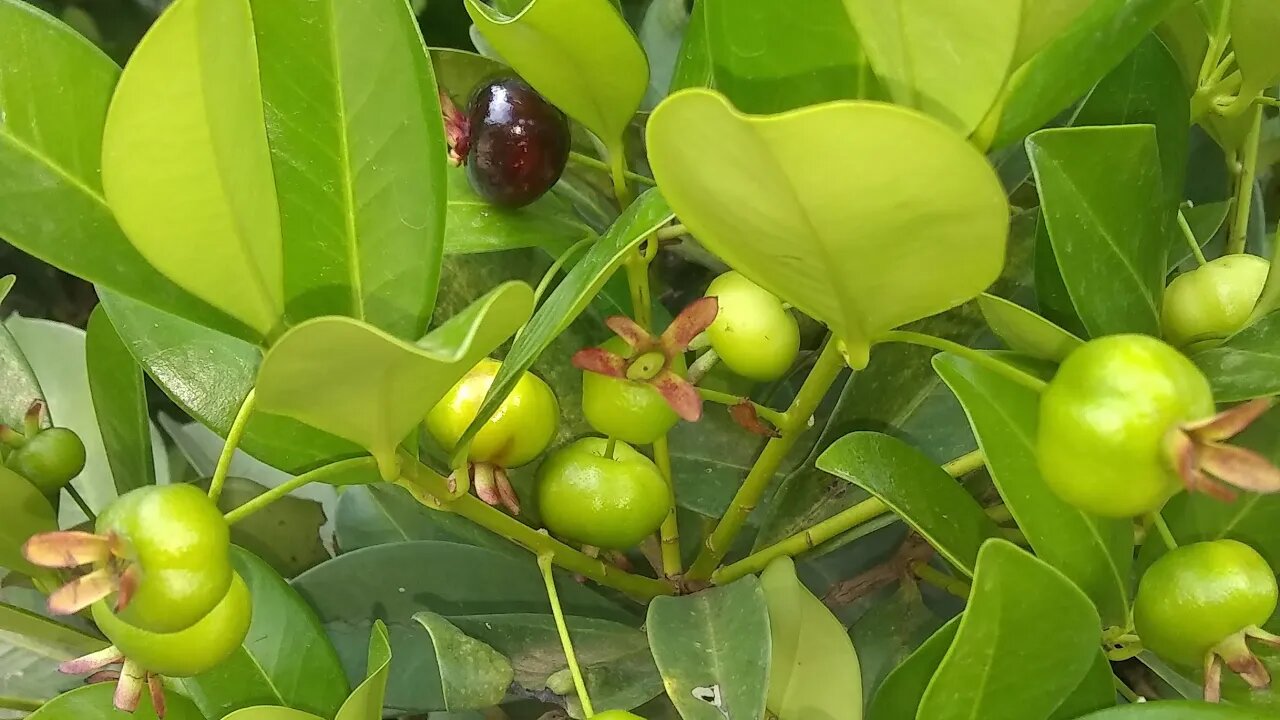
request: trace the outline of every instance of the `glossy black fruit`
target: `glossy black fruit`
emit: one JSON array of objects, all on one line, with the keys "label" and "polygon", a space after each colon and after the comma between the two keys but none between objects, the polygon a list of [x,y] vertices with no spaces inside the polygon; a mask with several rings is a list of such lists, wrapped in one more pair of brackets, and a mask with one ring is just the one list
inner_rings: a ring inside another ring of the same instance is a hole
[{"label": "glossy black fruit", "polygon": [[473,98],[469,109],[470,129],[470,148],[467,164],[468,177],[475,192],[493,205],[515,208],[530,204],[554,185],[565,168],[570,148],[570,133],[566,116],[519,78],[504,78],[492,82],[479,89]]}]

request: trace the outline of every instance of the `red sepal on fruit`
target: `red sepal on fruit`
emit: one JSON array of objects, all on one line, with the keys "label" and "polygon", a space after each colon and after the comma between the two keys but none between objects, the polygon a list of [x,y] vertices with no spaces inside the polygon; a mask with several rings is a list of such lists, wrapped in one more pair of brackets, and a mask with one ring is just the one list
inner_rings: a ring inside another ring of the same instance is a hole
[{"label": "red sepal on fruit", "polygon": [[696,388],[672,368],[676,358],[683,354],[695,337],[707,329],[714,320],[718,311],[718,301],[713,297],[704,297],[693,302],[680,313],[660,336],[654,336],[627,316],[610,316],[605,324],[631,348],[633,354],[628,359],[602,348],[589,348],[578,351],[572,358],[574,366],[584,371],[645,383],[657,389],[669,406],[685,421],[696,422],[702,416],[702,400]]},{"label": "red sepal on fruit", "polygon": [[1226,502],[1233,502],[1238,494],[1236,489],[1257,493],[1280,493],[1280,470],[1262,455],[1250,450],[1221,442],[1239,434],[1272,407],[1273,401],[1268,398],[1259,398],[1232,408],[1204,420],[1185,424],[1170,432],[1167,442],[1170,455],[1189,492],[1201,492]]}]

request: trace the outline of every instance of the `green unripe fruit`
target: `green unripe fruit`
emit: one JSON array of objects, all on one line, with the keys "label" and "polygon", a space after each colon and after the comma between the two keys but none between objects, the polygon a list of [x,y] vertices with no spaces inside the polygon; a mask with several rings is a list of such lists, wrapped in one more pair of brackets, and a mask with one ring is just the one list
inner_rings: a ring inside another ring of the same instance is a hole
[{"label": "green unripe fruit", "polygon": [[1214,260],[1203,266],[1175,278],[1166,289],[1163,302],[1162,321],[1163,334],[1168,342],[1180,347],[1199,341],[1227,338],[1244,328],[1265,286],[1271,264],[1263,258],[1245,254],[1232,254]]},{"label": "green unripe fruit", "polygon": [[[680,418],[656,389],[649,384],[590,372],[583,372],[582,407],[586,420],[598,433],[629,443],[643,445],[652,443],[672,428]],[[634,351],[620,338],[614,338],[602,344],[603,349],[629,358]],[[677,357],[673,369],[683,376],[687,369],[683,357]]]},{"label": "green unripe fruit", "polygon": [[79,437],[69,428],[53,427],[41,431],[16,450],[6,463],[8,467],[22,476],[47,495],[58,491],[83,471],[86,461],[86,449]]},{"label": "green unripe fruit", "polygon": [[[513,468],[527,464],[544,452],[554,438],[559,419],[559,406],[553,390],[541,379],[526,370],[506,399],[473,438],[467,458],[473,462],[488,463],[506,468]],[[471,370],[429,412],[426,419],[428,430],[439,444],[446,449],[453,448],[476,416],[501,365],[497,360],[483,359]]]},{"label": "green unripe fruit", "polygon": [[794,316],[778,298],[733,270],[716,278],[705,293],[718,299],[718,314],[706,333],[712,346],[726,366],[741,376],[758,381],[770,381],[780,379],[793,364],[798,354],[800,338],[798,324]]}]

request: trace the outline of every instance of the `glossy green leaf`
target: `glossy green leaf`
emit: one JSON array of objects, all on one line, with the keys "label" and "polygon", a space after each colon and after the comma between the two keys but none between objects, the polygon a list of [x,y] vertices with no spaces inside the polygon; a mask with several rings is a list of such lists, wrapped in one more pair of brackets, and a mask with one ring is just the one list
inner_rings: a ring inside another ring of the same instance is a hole
[{"label": "glossy green leaf", "polygon": [[1159,310],[1167,264],[1169,221],[1172,209],[1165,201],[1160,176],[1159,154],[1155,132],[1151,126],[1116,126],[1112,127],[1055,129],[1037,132],[1027,142],[1041,200],[1041,206],[1059,268],[1073,305],[1091,336],[1129,332],[1159,335]]},{"label": "glossy green leaf", "polygon": [[58,526],[56,515],[48,500],[24,478],[6,467],[0,466],[0,515],[4,518],[0,525],[0,566],[35,577],[48,577],[52,574],[30,564],[22,555],[21,547],[32,534],[57,530]]},{"label": "glossy green leaf", "polygon": [[626,257],[643,239],[672,218],[672,212],[658,189],[650,189],[631,204],[600,239],[590,248],[542,303],[515,340],[491,386],[475,419],[459,441],[459,447],[464,447],[497,410],[520,378],[556,338],[583,312],[612,275],[620,268]]},{"label": "glossy green leaf", "polygon": [[868,717],[878,720],[915,720],[922,697],[932,678],[951,646],[962,619],[957,617],[941,627],[900,665],[888,675],[868,707]]},{"label": "glossy green leaf", "polygon": [[1194,353],[1191,357],[1209,379],[1216,401],[1231,402],[1280,394],[1280,312],[1274,312],[1241,331],[1221,345]]},{"label": "glossy green leaf", "polygon": [[863,702],[860,665],[857,653],[845,629],[829,609],[802,584],[796,574],[794,562],[788,556],[773,560],[759,576],[768,609],[771,640],[771,654],[767,701],[767,709],[781,720],[861,720]]},{"label": "glossy green leaf", "polygon": [[514,676],[511,664],[506,658],[491,647],[466,635],[442,616],[429,612],[414,614],[414,619],[427,630],[436,654],[445,710],[481,709],[500,704]]},{"label": "glossy green leaf", "polygon": [[493,252],[529,247],[540,247],[557,254],[593,232],[575,216],[573,208],[554,193],[549,193],[528,206],[514,210],[497,207],[476,195],[467,178],[465,168],[449,168],[447,172],[448,188],[448,233],[444,252],[450,255]]},{"label": "glossy green leaf", "polygon": [[887,676],[899,667],[945,623],[946,619],[927,607],[918,585],[902,584],[890,594],[880,594],[876,602],[850,627],[849,634],[857,651],[861,670],[863,697],[873,699]]},{"label": "glossy green leaf", "polygon": [[433,540],[473,545],[510,555],[524,555],[524,551],[505,539],[455,514],[425,507],[400,487],[383,483],[347,488],[340,497],[336,509],[336,544],[344,553],[370,546],[420,540]]},{"label": "glossy green leaf", "polygon": [[1086,93],[1096,82],[1120,64],[1180,0],[1095,0],[1057,37],[1012,75],[1001,97],[977,133],[978,140],[994,149],[1014,143],[1043,126]]},{"label": "glossy green leaf", "polygon": [[91,282],[99,283],[207,325],[247,337],[254,337],[248,328],[187,293],[153,268],[124,236],[104,199],[100,175],[103,127],[109,103],[120,72],[116,64],[72,29],[28,3],[15,0],[0,0],[0,26],[5,28],[5,42],[0,49],[0,104],[6,111],[0,126],[0,235],[8,242],[41,259]]},{"label": "glossy green leaf", "polygon": [[512,18],[477,0],[466,0],[467,11],[483,36],[530,84],[560,109],[595,133],[614,153],[620,152],[624,130],[639,106],[648,84],[648,66],[643,50],[616,7],[602,0],[532,0]]},{"label": "glossy green leaf", "polygon": [[151,441],[152,430],[147,407],[143,371],[119,336],[103,308],[99,306],[94,309],[88,323],[85,346],[89,385],[103,444],[117,491],[122,494],[132,489],[155,483],[154,462]]},{"label": "glossy green leaf", "polygon": [[1091,0],[1023,0],[1020,25],[1014,58],[1011,67],[1016,69],[1034,56],[1037,52],[1060,36],[1089,6]]},{"label": "glossy green leaf", "polygon": [[1200,702],[1176,701],[1156,702],[1126,705],[1088,715],[1079,720],[1265,720],[1273,715],[1248,709]]},{"label": "glossy green leaf", "polygon": [[722,720],[726,718],[759,718],[764,716],[770,666],[771,646],[768,607],[760,582],[752,575],[727,585],[680,597],[659,597],[650,602],[646,626],[653,653],[669,697],[685,720]]},{"label": "glossy green leaf", "polygon": [[710,72],[696,85],[721,91],[741,112],[760,114],[779,112],[831,100],[884,97],[884,93],[873,73],[841,0],[809,0],[801,10],[787,0],[745,3],[734,0],[706,0],[698,10],[703,19],[686,32],[703,34]]},{"label": "glossy green leaf", "polygon": [[[100,290],[101,300],[115,328],[149,376],[182,410],[221,436],[226,436],[246,395],[254,387],[263,352],[258,346],[209,329],[128,298]],[[275,468],[297,473],[361,454],[360,447],[291,419],[259,411],[252,414],[239,447]],[[366,472],[348,482],[369,482],[377,479],[377,472]]]},{"label": "glossy green leaf", "polygon": [[263,361],[258,377],[257,403],[264,411],[290,417],[367,448],[378,460],[384,479],[397,478],[396,447],[465,372],[509,338],[528,318],[534,306],[531,287],[515,282],[498,287],[412,346],[354,319],[338,317],[318,318],[297,326],[280,338]]},{"label": "glossy green leaf", "polygon": [[265,124],[278,209],[280,239],[283,243],[285,309],[290,323],[324,315],[344,315],[360,319],[400,338],[414,340],[424,333],[436,296],[445,231],[446,145],[432,67],[412,13],[402,0],[250,0],[263,107],[252,109],[253,123]]},{"label": "glossy green leaf", "polygon": [[234,317],[264,336],[272,334],[283,316],[285,300],[281,228],[266,129],[262,122],[262,102],[252,15],[248,0],[178,0],[160,17],[133,54],[113,96],[102,137],[102,186],[113,213],[137,250],[161,272],[194,295]]},{"label": "glossy green leaf", "polygon": [[[113,705],[114,683],[97,683],[73,690],[55,698],[26,717],[32,720],[157,720],[157,716],[145,694],[136,711],[131,713],[115,709]],[[189,700],[177,694],[166,693],[164,720],[206,720]]]},{"label": "glossy green leaf", "polygon": [[1034,392],[973,363],[947,353],[935,357],[935,368],[964,406],[995,484],[1015,520],[1040,558],[1064,574],[1090,597],[1107,625],[1127,626],[1129,611],[1129,578],[1133,549],[1131,524],[1126,521],[1097,518],[1071,506],[1056,496],[1040,475],[1035,452],[1040,400]]},{"label": "glossy green leaf", "polygon": [[375,620],[369,642],[367,662],[367,679],[357,687],[343,704],[334,720],[381,720],[392,654],[389,636],[385,624],[380,620]]},{"label": "glossy green leaf", "polygon": [[[513,613],[544,614],[549,610],[544,585],[532,554],[517,556],[477,547],[446,542],[428,541],[379,545],[344,554],[297,577],[292,585],[311,603],[337,649],[350,678],[362,678],[368,634],[374,617],[387,623],[395,656],[385,705],[407,714],[443,710],[439,682],[425,682],[436,676],[435,655],[425,630],[413,620],[413,614],[427,610],[443,616],[468,634],[504,652],[500,639],[481,632],[477,625],[466,624],[466,618]],[[638,626],[635,616],[586,586],[574,583],[561,573],[560,596],[566,615],[600,619]],[[546,652],[558,652],[558,643],[552,643]]]},{"label": "glossy green leaf", "polygon": [[855,432],[833,443],[817,460],[817,468],[860,486],[880,499],[939,551],[949,562],[966,575],[973,575],[980,549],[986,540],[1000,536],[999,529],[961,485],[920,451],[893,437],[873,432]]},{"label": "glossy green leaf", "polygon": [[637,28],[637,35],[648,61],[649,71],[648,87],[641,105],[641,110],[649,110],[668,93],[689,23],[690,9],[683,0],[660,0],[649,4]]},{"label": "glossy green leaf", "polygon": [[1229,23],[1231,40],[1243,81],[1240,93],[1242,99],[1249,99],[1280,81],[1280,49],[1275,42],[1275,38],[1280,32],[1280,7],[1268,0],[1231,0]]},{"label": "glossy green leaf", "polygon": [[104,649],[107,643],[47,618],[7,604],[0,604],[0,669],[0,697],[36,704],[46,701],[65,691],[80,687],[82,679],[57,672],[57,665],[62,662]]},{"label": "glossy green leaf", "polygon": [[[718,93],[689,89],[672,95],[655,110],[648,125],[648,144],[655,177],[678,216],[704,245],[746,276],[829,327],[845,344],[850,365],[865,367],[870,345],[879,333],[959,305],[988,287],[1001,272],[1008,230],[1008,206],[997,177],[981,155],[941,123],[904,108],[872,103],[836,102],[769,117],[741,116]],[[860,171],[832,175],[827,168],[855,168]],[[917,179],[932,177],[927,187]]]},{"label": "glossy green leaf", "polygon": [[1110,661],[1102,650],[1098,649],[1094,655],[1094,661],[1080,683],[1054,711],[1049,720],[1075,720],[1087,713],[1111,707],[1116,703],[1117,691]]},{"label": "glossy green leaf", "polygon": [[287,706],[330,718],[342,704],[348,693],[346,678],[333,646],[327,641],[313,610],[266,563],[241,548],[233,548],[232,560],[236,570],[249,586],[254,601],[250,628],[241,648],[222,664],[199,676],[170,680],[210,718],[220,718],[233,711],[259,705]]},{"label": "glossy green leaf", "polygon": [[920,0],[886,3],[875,0],[844,0],[874,68],[897,104],[917,108],[944,121],[966,136],[977,127],[1000,93],[1011,67],[1019,39],[1022,8],[1022,0],[973,0],[943,3]]},{"label": "glossy green leaf", "polygon": [[710,87],[713,82],[713,69],[706,20],[706,3],[695,2],[692,6],[679,54],[677,58],[670,85],[670,93],[690,87]]},{"label": "glossy green leaf", "polygon": [[[1080,683],[1094,662],[1098,651],[1099,618],[1088,598],[1061,573],[1008,542],[995,539],[983,546],[969,601],[952,644],[920,701],[919,717],[934,720],[981,717],[985,720],[1031,720],[1048,717]],[[1006,682],[1016,676],[1017,682]]]},{"label": "glossy green leaf", "polygon": [[[1169,50],[1157,36],[1150,34],[1115,68],[1095,85],[1076,113],[1071,123],[1076,126],[1147,124],[1155,127],[1163,187],[1168,208],[1175,206],[1182,201],[1187,168],[1190,116],[1190,92],[1183,84],[1177,62]],[[1168,227],[1171,233],[1178,229],[1171,222]]]},{"label": "glossy green leaf", "polygon": [[1011,350],[1038,358],[1060,362],[1073,350],[1084,342],[1074,335],[1031,311],[1005,299],[984,292],[978,299],[978,305],[992,330]]},{"label": "glossy green leaf", "polygon": [[291,708],[268,706],[257,706],[241,709],[226,716],[223,720],[325,720],[313,714]]},{"label": "glossy green leaf", "polygon": [[1184,85],[1190,89],[1196,86],[1200,69],[1209,44],[1209,34],[1198,10],[1203,6],[1199,3],[1183,3],[1172,9],[1161,24],[1156,29],[1157,35],[1170,51],[1177,61],[1182,73]]}]

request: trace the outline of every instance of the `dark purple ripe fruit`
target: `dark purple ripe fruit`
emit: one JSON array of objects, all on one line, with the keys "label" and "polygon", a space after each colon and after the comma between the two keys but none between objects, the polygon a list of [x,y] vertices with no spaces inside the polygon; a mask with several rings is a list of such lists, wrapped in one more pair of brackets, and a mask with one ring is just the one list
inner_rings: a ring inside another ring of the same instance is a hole
[{"label": "dark purple ripe fruit", "polygon": [[494,205],[513,208],[521,207],[536,200],[554,185],[564,171],[570,148],[570,133],[566,117],[520,78],[503,78],[479,88],[472,100],[469,111],[470,141],[467,170],[471,185],[478,195]]}]

